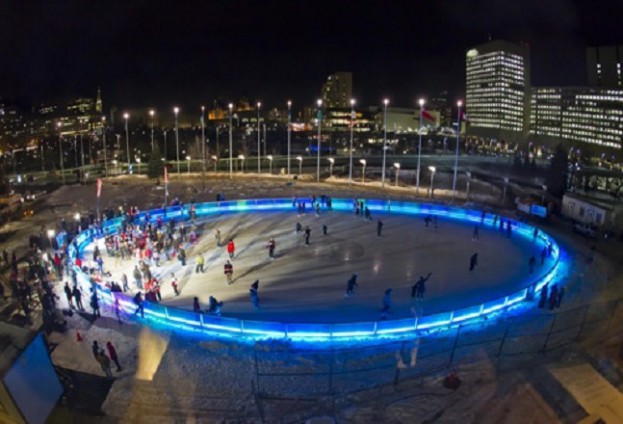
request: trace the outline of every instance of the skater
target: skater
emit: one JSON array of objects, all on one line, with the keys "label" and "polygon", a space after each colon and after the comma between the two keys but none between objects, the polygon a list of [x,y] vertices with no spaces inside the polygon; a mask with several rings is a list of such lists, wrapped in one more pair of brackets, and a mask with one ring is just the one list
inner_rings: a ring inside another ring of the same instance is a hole
[{"label": "skater", "polygon": [[559,289],[555,307],[557,308],[561,307],[560,306],[565,293],[565,286],[563,286]]},{"label": "skater", "polygon": [[227,250],[230,259],[233,259],[235,255],[235,245],[233,241],[234,240],[230,238],[227,245]]},{"label": "skater", "polygon": [[259,285],[259,280],[256,280],[251,286],[249,291],[251,304],[256,308],[259,308],[259,297],[258,293]]},{"label": "skater", "polygon": [[110,359],[114,362],[117,367],[117,372],[121,371],[123,369],[122,368],[119,363],[117,354],[116,350],[110,341],[109,340],[106,344]]},{"label": "skater", "polygon": [[140,289],[144,288],[143,287],[142,282],[142,275],[137,265],[136,264],[133,273],[133,275],[135,282],[136,287]]},{"label": "skater", "polygon": [[328,229],[327,225],[323,225],[322,227],[323,235],[328,235]]},{"label": "skater", "polygon": [[354,273],[356,274],[352,274],[352,275],[347,282],[347,288],[344,297],[351,297],[349,296],[356,294],[354,293],[355,287],[359,286],[358,285],[357,281],[358,274]]},{"label": "skater", "polygon": [[472,241],[479,240],[479,226],[477,225],[475,225],[473,230]]},{"label": "skater", "polygon": [[541,260],[540,265],[543,266],[546,258],[548,254],[548,250],[546,246],[544,246],[541,252]]},{"label": "skater", "polygon": [[97,317],[101,317],[100,309],[99,304],[99,300],[97,294],[97,292],[95,288],[93,288],[91,297],[90,301],[90,305],[92,309],[92,314],[94,318]]},{"label": "skater", "polygon": [[79,286],[74,286],[72,293],[74,297],[76,306],[79,311],[84,311],[83,304],[82,306],[81,292],[78,287]]},{"label": "skater", "polygon": [[481,220],[480,224],[483,225],[484,223],[485,218],[486,216],[486,212],[484,211],[482,211],[481,218]]},{"label": "skater", "polygon": [[538,308],[544,308],[546,302],[548,297],[548,290],[547,285],[544,285],[541,290],[538,304]]},{"label": "skater", "polygon": [[553,286],[550,292],[549,301],[549,309],[552,310],[556,306],[558,299],[558,289],[557,285],[553,285]]},{"label": "skater", "polygon": [[269,258],[274,259],[274,254],[276,246],[276,242],[275,242],[274,238],[271,237],[268,242],[266,247],[267,247],[269,255]]},{"label": "skater", "polygon": [[426,277],[420,276],[417,282],[412,286],[411,295],[412,298],[421,299],[423,299],[424,294],[425,290],[425,284],[428,280],[431,277],[432,273],[429,273]]},{"label": "skater", "polygon": [[427,215],[424,220],[425,221],[425,225],[427,229],[428,228],[432,218],[431,217],[430,215]]},{"label": "skater", "polygon": [[364,209],[365,216],[365,220],[372,220],[371,214],[369,209],[366,205]]},{"label": "skater", "polygon": [[304,234],[305,238],[305,245],[308,246],[309,246],[309,242],[311,231],[312,230],[308,227],[310,226],[306,226]]},{"label": "skater", "polygon": [[209,300],[209,307],[208,312],[219,316],[221,315],[221,311],[223,303],[224,302],[218,302],[216,298],[210,295]]},{"label": "skater", "polygon": [[380,237],[382,232],[383,222],[379,219],[377,222],[377,236]]},{"label": "skater", "polygon": [[383,299],[383,304],[381,312],[381,318],[382,320],[386,319],[391,312],[392,301],[391,296],[393,289],[389,288],[385,292]]},{"label": "skater", "polygon": [[534,265],[535,267],[536,260],[534,255],[532,255],[529,260],[529,264],[528,262],[529,268],[529,273],[532,274],[534,270]]},{"label": "skater", "polygon": [[126,274],[124,273],[123,273],[121,278],[122,282],[122,288],[123,292],[126,292],[130,290],[128,282],[128,278]]},{"label": "skater", "polygon": [[498,215],[494,215],[493,223],[492,226],[495,227],[496,227],[498,219]]},{"label": "skater", "polygon": [[435,233],[438,229],[438,219],[436,215],[433,218],[433,226]]},{"label": "skater", "polygon": [[176,296],[179,296],[180,294],[179,290],[178,289],[178,283],[174,273],[171,273],[170,275],[172,280],[171,283],[171,285],[173,289]]},{"label": "skater", "polygon": [[64,290],[70,309],[74,308],[73,307],[73,304],[72,300],[73,296],[72,291],[68,284],[68,282],[65,282]]},{"label": "skater", "polygon": [[320,205],[321,204],[317,203],[316,202],[315,207],[316,216],[320,216]]},{"label": "skater", "polygon": [[298,223],[297,221],[295,229],[296,234],[299,234],[302,230],[302,226],[299,221]]},{"label": "skater", "polygon": [[502,218],[500,218],[499,225],[499,232],[503,232],[504,228],[504,219]]},{"label": "skater", "polygon": [[201,311],[198,297],[194,297],[193,300],[193,311],[196,313],[200,313],[203,311]]},{"label": "skater", "polygon": [[507,238],[511,238],[512,230],[511,226],[511,222],[509,221],[507,221],[506,224],[506,234]]},{"label": "skater", "polygon": [[473,270],[478,264],[478,253],[475,253],[471,256],[470,261],[470,266],[469,271],[473,271]]},{"label": "skater", "polygon": [[184,248],[180,246],[179,248],[178,255],[178,259],[181,263],[182,266],[186,266],[186,253]]},{"label": "skater", "polygon": [[229,285],[233,283],[232,277],[233,275],[233,265],[229,262],[231,261],[227,260],[224,266],[224,273],[226,276],[228,284]]},{"label": "skater", "polygon": [[137,305],[137,309],[135,310],[134,315],[137,315],[139,311],[141,313],[141,317],[144,318],[144,307],[143,303],[144,303],[141,292],[137,292],[133,299],[135,304]]},{"label": "skater", "polygon": [[198,272],[204,273],[204,266],[205,260],[202,254],[200,253],[199,253],[196,259],[196,266],[195,273],[200,273]]},{"label": "skater", "polygon": [[219,229],[217,229],[216,228],[214,238],[215,236],[216,247],[220,247],[221,245],[221,233]]}]

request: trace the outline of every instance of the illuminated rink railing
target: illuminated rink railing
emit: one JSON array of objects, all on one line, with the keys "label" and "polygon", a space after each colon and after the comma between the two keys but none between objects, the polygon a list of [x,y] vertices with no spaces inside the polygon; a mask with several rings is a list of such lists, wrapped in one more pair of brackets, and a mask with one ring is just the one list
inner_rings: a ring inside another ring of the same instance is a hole
[{"label": "illuminated rink railing", "polygon": [[[559,269],[561,252],[555,240],[539,229],[540,242],[552,245],[553,264],[543,276],[531,282],[524,288],[497,299],[460,309],[428,315],[400,319],[349,323],[293,323],[247,320],[190,311],[144,301],[144,314],[146,319],[166,328],[187,330],[228,337],[271,338],[286,338],[319,341],[358,339],[372,339],[391,336],[417,335],[447,328],[498,313],[526,299],[531,287],[535,294],[553,279]],[[366,206],[373,212],[380,212],[411,215],[435,215],[461,221],[481,223],[482,211],[440,205],[378,200],[365,200]],[[254,199],[195,204],[195,213],[197,218],[228,212],[279,211],[293,209],[292,199]],[[155,222],[159,217],[165,222],[170,219],[178,221],[190,219],[189,204],[182,207],[171,207],[166,210],[160,209],[143,212],[134,217],[134,222],[140,222],[149,212],[149,220]],[[96,285],[99,294],[104,301],[110,305],[117,303],[125,313],[133,314],[137,308],[131,296],[112,291],[101,285]],[[514,233],[532,240],[534,227],[515,220],[511,220]],[[87,230],[76,236],[75,242],[80,252],[92,242],[95,231]],[[332,199],[332,210],[353,212],[353,199]],[[122,222],[121,218],[114,218],[103,223],[103,235],[109,235],[117,232]],[[90,278],[81,271],[76,268],[80,284],[92,285]],[[488,213],[483,225],[493,227],[493,215]],[[76,252],[73,243],[69,248],[69,256],[74,259]]]}]

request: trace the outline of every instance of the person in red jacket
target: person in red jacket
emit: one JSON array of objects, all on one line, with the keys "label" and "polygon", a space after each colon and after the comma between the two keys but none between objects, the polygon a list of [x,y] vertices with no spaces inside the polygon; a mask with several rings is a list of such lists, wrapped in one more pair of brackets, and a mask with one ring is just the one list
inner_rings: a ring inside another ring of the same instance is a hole
[{"label": "person in red jacket", "polygon": [[235,245],[232,239],[229,239],[229,241],[227,245],[227,251],[229,255],[230,259],[233,259],[235,254]]},{"label": "person in red jacket", "polygon": [[110,341],[109,340],[106,344],[110,359],[116,364],[118,372],[122,370],[122,368],[119,363],[117,354],[116,350]]}]

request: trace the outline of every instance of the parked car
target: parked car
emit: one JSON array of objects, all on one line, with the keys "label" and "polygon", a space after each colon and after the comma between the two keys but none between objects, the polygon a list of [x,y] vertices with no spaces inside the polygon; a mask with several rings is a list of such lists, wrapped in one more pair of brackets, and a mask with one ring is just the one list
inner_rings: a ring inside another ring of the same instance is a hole
[{"label": "parked car", "polygon": [[577,233],[582,235],[588,238],[596,238],[598,234],[598,229],[594,226],[590,224],[585,223],[575,222],[573,225],[573,230]]}]

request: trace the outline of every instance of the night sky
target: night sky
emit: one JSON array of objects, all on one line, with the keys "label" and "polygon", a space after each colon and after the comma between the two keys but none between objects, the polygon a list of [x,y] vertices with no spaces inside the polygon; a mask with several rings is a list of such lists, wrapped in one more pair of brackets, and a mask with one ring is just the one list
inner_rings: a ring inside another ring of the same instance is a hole
[{"label": "night sky", "polygon": [[585,83],[585,45],[623,43],[623,1],[506,0],[398,1],[237,1],[233,0],[188,2],[178,1],[0,1],[0,97],[27,96],[35,100],[53,99],[70,95],[94,95],[97,87],[102,86],[105,107],[170,107],[173,103],[189,109],[217,98],[225,102],[245,96],[251,101],[261,100],[271,106],[290,98],[299,105],[312,103],[319,95],[320,86],[330,72],[344,70],[353,71],[355,96],[361,104],[378,104],[383,96],[390,96],[393,105],[410,106],[418,96],[431,96],[448,89],[452,100],[464,92],[464,57],[466,49],[487,41],[488,37],[527,42],[531,45],[533,85],[568,85]]}]

